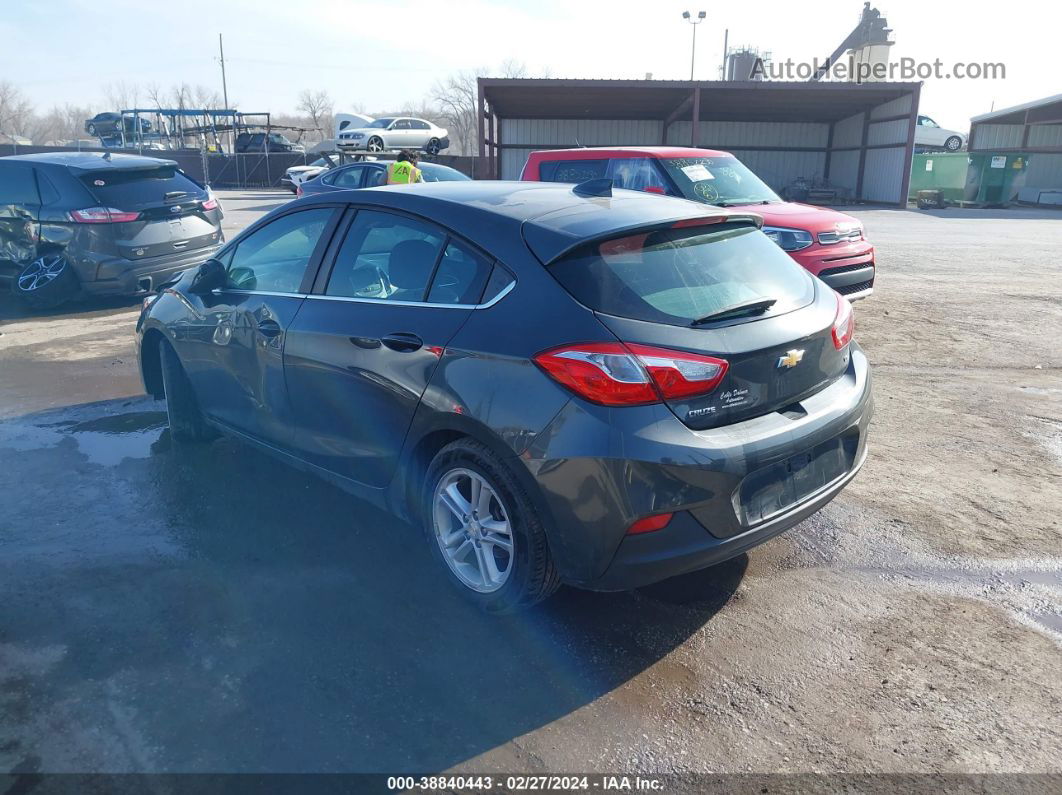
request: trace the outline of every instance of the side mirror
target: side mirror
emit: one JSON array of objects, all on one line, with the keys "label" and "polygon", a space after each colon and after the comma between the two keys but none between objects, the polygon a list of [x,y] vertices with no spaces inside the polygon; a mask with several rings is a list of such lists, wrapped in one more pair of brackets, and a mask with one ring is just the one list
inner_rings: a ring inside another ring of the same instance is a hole
[{"label": "side mirror", "polygon": [[203,295],[224,287],[226,281],[226,268],[218,259],[212,258],[203,262],[198,268],[193,277],[189,290],[192,294]]}]

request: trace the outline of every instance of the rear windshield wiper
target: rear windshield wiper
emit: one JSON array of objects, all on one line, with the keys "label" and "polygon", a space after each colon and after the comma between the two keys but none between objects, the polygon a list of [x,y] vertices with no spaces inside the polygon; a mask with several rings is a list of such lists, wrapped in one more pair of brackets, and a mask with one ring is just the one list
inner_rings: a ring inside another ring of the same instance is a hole
[{"label": "rear windshield wiper", "polygon": [[690,325],[694,327],[714,321],[734,318],[746,315],[760,314],[766,311],[776,303],[777,299],[759,299],[730,306],[692,321]]}]

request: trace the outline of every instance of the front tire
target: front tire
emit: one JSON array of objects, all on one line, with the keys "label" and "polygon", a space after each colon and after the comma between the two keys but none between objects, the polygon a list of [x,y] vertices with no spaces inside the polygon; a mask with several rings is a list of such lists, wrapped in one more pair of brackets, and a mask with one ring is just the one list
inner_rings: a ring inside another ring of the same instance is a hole
[{"label": "front tire", "polygon": [[187,375],[175,351],[167,341],[161,341],[159,347],[160,362],[164,389],[167,402],[167,412],[171,436],[175,441],[185,443],[202,443],[215,438],[217,434],[205,421]]},{"label": "front tire", "polygon": [[489,613],[508,613],[538,603],[553,593],[561,584],[551,556],[542,522],[528,495],[507,463],[485,446],[471,439],[462,439],[446,446],[433,458],[427,470],[422,501],[422,515],[429,544],[435,557],[444,567],[450,579],[465,597]]},{"label": "front tire", "polygon": [[73,298],[79,291],[79,283],[71,265],[62,253],[49,253],[38,257],[20,271],[12,282],[12,291],[16,297],[35,309],[51,309]]},{"label": "front tire", "polygon": [[962,139],[958,136],[951,136],[945,140],[945,149],[950,152],[955,152],[959,151],[962,145]]},{"label": "front tire", "polygon": [[379,136],[373,136],[368,141],[366,145],[367,151],[375,153],[376,152],[380,152],[384,150],[384,142]]}]

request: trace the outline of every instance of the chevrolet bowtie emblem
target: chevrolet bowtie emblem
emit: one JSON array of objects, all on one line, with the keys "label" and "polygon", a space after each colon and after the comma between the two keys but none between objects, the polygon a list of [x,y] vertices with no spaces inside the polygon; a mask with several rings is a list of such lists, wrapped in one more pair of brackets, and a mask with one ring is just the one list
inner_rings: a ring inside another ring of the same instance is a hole
[{"label": "chevrolet bowtie emblem", "polygon": [[777,364],[777,368],[783,368],[790,369],[794,367],[802,361],[804,354],[804,350],[800,349],[788,350],[785,355],[779,357]]}]

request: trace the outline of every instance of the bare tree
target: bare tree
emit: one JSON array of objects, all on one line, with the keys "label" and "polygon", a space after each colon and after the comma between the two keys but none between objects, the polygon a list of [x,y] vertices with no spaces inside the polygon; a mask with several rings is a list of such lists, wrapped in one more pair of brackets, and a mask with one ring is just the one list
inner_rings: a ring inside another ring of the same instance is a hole
[{"label": "bare tree", "polygon": [[54,106],[44,115],[36,118],[34,123],[31,137],[36,144],[49,145],[65,145],[82,137],[84,121],[94,116],[94,111],[88,107],[83,107],[67,104],[63,106]]},{"label": "bare tree", "polygon": [[[488,76],[491,71],[482,68],[457,72],[441,81],[437,81],[429,93],[429,99],[437,108],[437,116],[448,129],[451,140],[450,153],[464,155],[474,154],[477,147],[478,78]],[[520,78],[528,76],[528,69],[524,63],[509,58],[495,72],[495,76],[507,78]]]},{"label": "bare tree", "polygon": [[314,91],[310,89],[304,89],[299,95],[296,109],[307,115],[311,127],[323,133],[332,128],[333,110],[333,103],[327,91]]},{"label": "bare tree", "polygon": [[4,80],[0,80],[0,133],[7,135],[22,136],[29,137],[34,120],[33,105],[14,84]]},{"label": "bare tree", "polygon": [[108,105],[115,111],[134,108],[138,105],[141,92],[140,86],[135,83],[127,83],[123,80],[108,84],[105,88],[105,95]]}]

